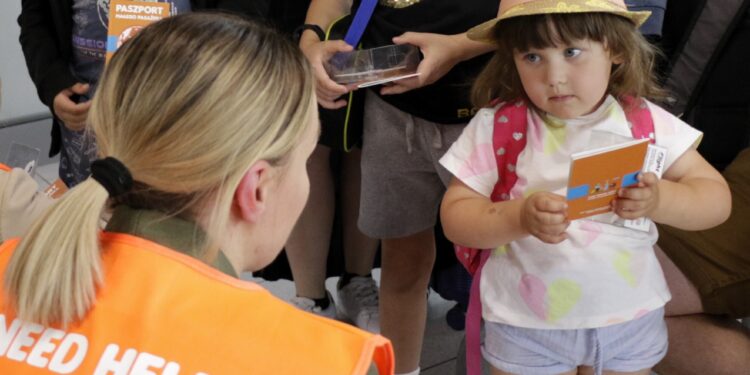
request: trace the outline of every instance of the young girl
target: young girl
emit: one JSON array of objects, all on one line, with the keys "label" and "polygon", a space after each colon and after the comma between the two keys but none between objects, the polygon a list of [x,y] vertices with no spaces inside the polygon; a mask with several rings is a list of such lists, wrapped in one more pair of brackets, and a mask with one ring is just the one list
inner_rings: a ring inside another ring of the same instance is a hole
[{"label": "young girl", "polygon": [[[443,200],[441,215],[446,235],[457,244],[478,249],[493,249],[479,279],[486,335],[482,352],[495,373],[548,374],[590,372],[646,374],[665,355],[667,344],[662,306],[671,298],[652,248],[658,236],[653,223],[647,233],[612,224],[618,219],[645,218],[691,231],[714,226],[727,219],[731,204],[726,181],[694,150],[702,134],[650,102],[640,99],[660,94],[651,70],[655,53],[635,28],[649,16],[648,12],[628,12],[622,0],[503,0],[499,18],[470,30],[469,38],[496,43],[498,52],[474,85],[475,102],[482,108],[440,162],[455,176]],[[618,190],[612,212],[573,221],[568,220],[565,194],[571,153],[591,148],[594,134],[633,137],[632,113],[645,113],[653,122],[652,139],[668,151],[662,180],[651,173],[639,173],[637,186]],[[508,147],[496,147],[492,137],[515,121],[525,122],[526,132],[511,132]],[[512,153],[512,143],[524,140],[525,144],[516,154],[517,160],[498,166],[499,157]],[[497,115],[515,108],[529,108],[514,118]],[[497,194],[501,185],[508,184],[507,193]]]}]

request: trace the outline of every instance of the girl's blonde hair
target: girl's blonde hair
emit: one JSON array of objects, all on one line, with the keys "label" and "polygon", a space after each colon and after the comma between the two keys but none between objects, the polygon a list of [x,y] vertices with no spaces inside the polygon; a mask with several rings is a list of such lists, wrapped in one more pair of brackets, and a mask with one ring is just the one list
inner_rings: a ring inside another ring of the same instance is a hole
[{"label": "girl's blonde hair", "polygon": [[64,325],[81,319],[94,302],[97,288],[102,280],[99,234],[99,221],[106,204],[121,203],[192,217],[207,215],[206,261],[217,255],[217,242],[228,223],[233,196],[241,178],[252,164],[263,159],[275,166],[285,161],[314,117],[314,91],[311,70],[296,46],[274,31],[235,16],[193,13],[167,18],[146,28],[121,48],[110,61],[101,80],[89,114],[89,125],[97,139],[100,157],[115,157],[129,169],[136,183],[131,192],[113,202],[100,184],[89,178],[66,194],[28,233],[15,250],[3,280],[12,305],[21,319],[42,324],[59,323]]},{"label": "girl's blonde hair", "polygon": [[568,44],[577,40],[589,40],[602,43],[610,54],[624,62],[613,67],[610,79],[608,92],[618,99],[624,96],[644,97],[657,100],[664,98],[664,93],[659,86],[655,71],[655,61],[658,51],[645,40],[631,21],[623,17],[607,13],[575,13],[571,14],[550,14],[516,17],[500,21],[493,30],[493,38],[497,46],[494,56],[477,78],[472,89],[472,100],[475,106],[479,108],[486,106],[496,98],[504,101],[527,97],[524,90],[513,59],[514,51],[527,51],[532,48],[544,48]]}]

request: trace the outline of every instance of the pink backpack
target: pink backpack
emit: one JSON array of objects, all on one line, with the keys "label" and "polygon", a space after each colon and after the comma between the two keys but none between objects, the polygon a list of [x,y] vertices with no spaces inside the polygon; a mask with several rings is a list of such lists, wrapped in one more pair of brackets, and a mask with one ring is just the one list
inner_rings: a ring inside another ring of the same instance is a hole
[{"label": "pink backpack", "polygon": [[[518,158],[526,145],[527,123],[527,111],[528,107],[524,100],[517,100],[500,104],[494,115],[493,143],[498,171],[498,180],[495,185],[490,198],[494,202],[508,200],[510,192],[518,179],[515,166]],[[479,298],[479,282],[482,269],[490,254],[489,249],[476,249],[455,245],[455,252],[459,261],[469,272],[476,282],[472,282],[466,319],[466,333],[467,371],[468,375],[477,375],[481,373],[480,333],[481,313],[481,304]],[[639,98],[626,97],[619,100],[622,104],[634,138],[650,138],[654,143],[654,126],[652,117],[645,101]],[[496,100],[491,105],[498,105]]]}]

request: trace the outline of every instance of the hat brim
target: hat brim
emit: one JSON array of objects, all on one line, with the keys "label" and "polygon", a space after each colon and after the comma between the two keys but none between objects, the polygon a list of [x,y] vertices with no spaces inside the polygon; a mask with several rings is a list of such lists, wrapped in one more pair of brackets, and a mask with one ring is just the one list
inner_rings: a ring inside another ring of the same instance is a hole
[{"label": "hat brim", "polygon": [[629,11],[615,6],[607,7],[598,7],[589,5],[583,6],[572,5],[570,6],[560,6],[560,0],[544,0],[536,2],[523,4],[509,9],[500,16],[471,28],[467,32],[467,37],[472,40],[488,43],[493,43],[493,30],[496,24],[506,19],[525,16],[544,14],[564,14],[587,13],[609,13],[624,17],[632,21],[636,27],[640,27],[651,15],[651,11]]}]

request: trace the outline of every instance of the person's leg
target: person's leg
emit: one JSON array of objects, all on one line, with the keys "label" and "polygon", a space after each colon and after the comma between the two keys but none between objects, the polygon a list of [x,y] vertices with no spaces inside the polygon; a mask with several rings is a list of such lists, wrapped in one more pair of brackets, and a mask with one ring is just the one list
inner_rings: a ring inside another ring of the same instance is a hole
[{"label": "person's leg", "polygon": [[750,333],[734,319],[711,316],[704,314],[668,317],[666,321],[669,332],[669,350],[666,357],[654,368],[659,375],[725,374],[729,375],[742,373],[750,369]]},{"label": "person's leg", "polygon": [[[312,310],[315,306],[310,306],[309,300],[319,300],[327,297],[325,286],[327,257],[329,249],[334,211],[334,190],[332,174],[329,161],[330,150],[327,146],[318,145],[308,161],[308,171],[310,182],[310,195],[306,205],[285,247],[295,285],[296,295],[303,300],[293,298],[292,302],[300,307]],[[335,310],[329,309],[332,313],[325,316],[333,317]],[[303,307],[302,302],[307,302]]]},{"label": "person's leg", "polygon": [[680,374],[735,374],[750,369],[750,332],[733,319],[704,314],[698,291],[673,262],[657,247],[656,254],[660,262],[674,299],[665,305],[666,322],[669,334],[669,349],[665,358],[655,367],[655,371],[661,375]]},{"label": "person's leg", "polygon": [[[392,341],[395,353],[397,373],[412,373],[418,369],[426,317],[426,291],[435,257],[434,226],[436,222],[440,201],[445,190],[444,183],[436,170],[437,161],[436,154],[443,154],[453,139],[439,133],[439,126],[410,115],[387,103],[369,91],[365,103],[365,120],[362,155],[362,174],[359,227],[364,233],[381,240],[382,258],[381,271],[380,310],[381,333]],[[457,126],[450,135],[460,133],[461,128]],[[437,143],[444,147],[436,150]]]},{"label": "person's leg", "polygon": [[380,308],[382,334],[392,341],[396,357],[396,373],[406,373],[414,371],[419,365],[425,325],[427,304],[426,293],[431,271],[435,258],[435,246],[433,228],[429,228],[416,234],[401,238],[382,240],[382,262]]},{"label": "person's leg", "polygon": [[361,150],[356,148],[350,152],[343,155],[342,165],[341,204],[343,235],[343,243],[345,259],[345,272],[362,276],[370,274],[373,267],[374,259],[377,249],[378,241],[362,233],[357,226],[360,205],[361,170],[360,166],[361,158]]},{"label": "person's leg", "polygon": [[337,286],[337,291],[339,299],[338,309],[341,317],[350,320],[360,328],[373,332],[380,332],[378,288],[371,274],[375,255],[377,250],[378,241],[362,233],[357,226],[360,204],[361,170],[360,166],[361,156],[361,150],[356,148],[348,153],[344,153],[342,157],[341,188],[341,208],[345,272],[341,277]]},{"label": "person's leg", "polygon": [[658,245],[654,247],[655,254],[660,264],[670,291],[672,295],[672,299],[665,305],[665,317],[693,314],[698,314],[703,312],[703,308],[698,291],[696,288],[685,275],[667,255],[663,251]]}]

